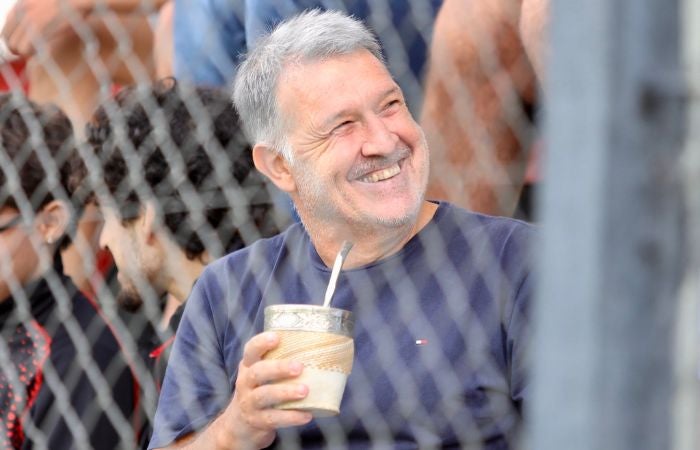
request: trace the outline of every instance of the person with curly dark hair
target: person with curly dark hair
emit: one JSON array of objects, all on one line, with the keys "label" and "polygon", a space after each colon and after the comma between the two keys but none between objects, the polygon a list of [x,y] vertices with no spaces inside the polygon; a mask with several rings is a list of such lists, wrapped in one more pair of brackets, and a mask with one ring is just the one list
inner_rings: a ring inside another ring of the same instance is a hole
[{"label": "person with curly dark hair", "polygon": [[[157,387],[163,378],[173,337],[191,288],[208,262],[257,240],[279,233],[277,225],[284,217],[277,217],[267,182],[254,168],[250,146],[240,128],[239,119],[228,93],[214,88],[182,86],[173,79],[164,79],[148,87],[127,87],[99,107],[86,127],[88,151],[84,156],[84,164],[76,167],[75,176],[91,186],[88,204],[96,204],[104,219],[99,246],[110,251],[117,269],[120,288],[116,301],[123,309],[135,313],[143,309],[150,321],[159,322],[159,331],[148,339],[138,338],[139,353],[145,358]],[[147,423],[141,431],[142,445],[146,445],[151,431]]]},{"label": "person with curly dark hair", "polygon": [[118,297],[119,303],[127,309],[138,310],[145,298],[169,295],[169,305],[165,304],[161,324],[166,325],[174,308],[184,303],[196,279],[209,261],[240,248],[257,239],[278,233],[275,212],[265,179],[254,170],[250,146],[240,129],[238,116],[227,93],[218,89],[201,87],[189,89],[177,84],[174,79],[163,79],[147,90],[134,87],[124,89],[111,101],[100,106],[86,127],[88,143],[94,151],[101,174],[93,177],[94,192],[105,220],[99,243],[110,250],[117,266],[122,290]]},{"label": "person with curly dark hair", "polygon": [[63,112],[53,106],[40,106],[17,94],[0,94],[0,368],[0,448],[41,448],[64,449],[85,446],[98,449],[132,447],[137,440],[130,422],[135,407],[134,382],[127,360],[109,326],[95,305],[85,298],[63,271],[60,249],[68,243],[75,216],[72,203],[79,181],[73,175],[78,162],[71,123]]}]

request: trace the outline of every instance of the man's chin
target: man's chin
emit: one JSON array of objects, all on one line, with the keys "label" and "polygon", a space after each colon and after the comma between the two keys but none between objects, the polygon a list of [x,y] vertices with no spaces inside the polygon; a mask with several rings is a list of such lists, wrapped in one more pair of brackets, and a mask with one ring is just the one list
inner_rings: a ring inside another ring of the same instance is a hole
[{"label": "man's chin", "polygon": [[413,223],[417,220],[420,210],[420,202],[418,202],[410,207],[402,208],[396,211],[392,211],[385,209],[374,214],[373,215],[375,223],[381,226],[391,228],[399,228]]},{"label": "man's chin", "polygon": [[402,215],[404,216],[389,217],[385,216],[381,217],[377,217],[376,222],[377,225],[388,228],[400,228],[410,224],[414,223],[416,219],[416,215]]}]

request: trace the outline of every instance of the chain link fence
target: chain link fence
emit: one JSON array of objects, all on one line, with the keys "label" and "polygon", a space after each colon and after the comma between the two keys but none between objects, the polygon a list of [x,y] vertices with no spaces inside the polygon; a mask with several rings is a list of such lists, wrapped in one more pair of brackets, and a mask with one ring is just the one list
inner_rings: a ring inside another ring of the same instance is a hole
[{"label": "chain link fence", "polygon": [[[152,0],[79,2],[18,0],[2,3],[5,21],[0,52],[3,86],[0,107],[0,448],[149,448],[161,448],[179,440],[195,439],[226,413],[238,379],[245,343],[263,330],[265,306],[281,303],[321,304],[334,263],[315,247],[302,219],[309,213],[254,167],[252,146],[231,99],[239,61],[279,22],[311,7],[338,10],[359,17],[377,36],[388,67],[431,150],[427,198],[442,201],[424,227],[392,256],[340,272],[332,306],[353,312],[354,363],[337,416],[317,417],[309,424],[280,428],[272,445],[281,448],[450,448],[483,449],[527,448],[531,373],[542,374],[539,340],[531,347],[537,282],[555,262],[542,263],[539,242],[553,230],[539,228],[538,189],[559,189],[558,185],[540,183],[546,136],[541,132],[542,91],[547,91],[546,1],[417,0],[407,1],[280,1]],[[678,314],[669,325],[680,324],[675,370],[689,396],[697,396],[697,326]],[[299,191],[314,192],[328,217],[363,217],[364,209],[348,212],[333,195],[343,189],[307,174]],[[692,448],[692,418],[698,403],[681,394],[674,417],[677,448]],[[687,280],[683,310],[697,315],[692,282]],[[364,165],[364,176],[390,177],[379,163]],[[401,197],[393,193],[380,208],[389,215]],[[577,413],[554,406],[545,412],[553,416]]]}]

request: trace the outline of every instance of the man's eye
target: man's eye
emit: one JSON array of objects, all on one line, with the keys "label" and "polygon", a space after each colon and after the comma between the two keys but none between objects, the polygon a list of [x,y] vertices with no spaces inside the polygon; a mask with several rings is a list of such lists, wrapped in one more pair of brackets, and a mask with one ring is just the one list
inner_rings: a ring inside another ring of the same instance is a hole
[{"label": "man's eye", "polygon": [[343,122],[334,128],[333,131],[335,133],[343,132],[350,128],[350,127],[353,123],[353,121],[348,120]]},{"label": "man's eye", "polygon": [[387,110],[389,110],[394,109],[402,104],[402,103],[400,100],[396,99],[387,103],[384,109]]}]

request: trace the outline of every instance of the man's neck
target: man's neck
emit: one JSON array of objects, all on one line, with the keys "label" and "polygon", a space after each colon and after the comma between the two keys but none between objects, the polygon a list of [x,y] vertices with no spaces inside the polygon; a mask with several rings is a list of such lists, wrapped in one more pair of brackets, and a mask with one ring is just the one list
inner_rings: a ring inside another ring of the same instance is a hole
[{"label": "man's neck", "polygon": [[166,260],[167,288],[167,293],[181,304],[185,302],[195,282],[202,272],[208,260],[205,254],[190,260],[183,251],[179,251],[174,255]]},{"label": "man's neck", "polygon": [[424,202],[415,221],[404,226],[390,229],[378,226],[373,229],[354,230],[342,229],[334,229],[326,224],[316,223],[304,223],[313,244],[322,261],[329,267],[331,267],[344,240],[351,240],[354,245],[343,267],[347,269],[362,266],[385,258],[401,250],[409,240],[428,224],[436,212],[438,205],[430,202]]}]

